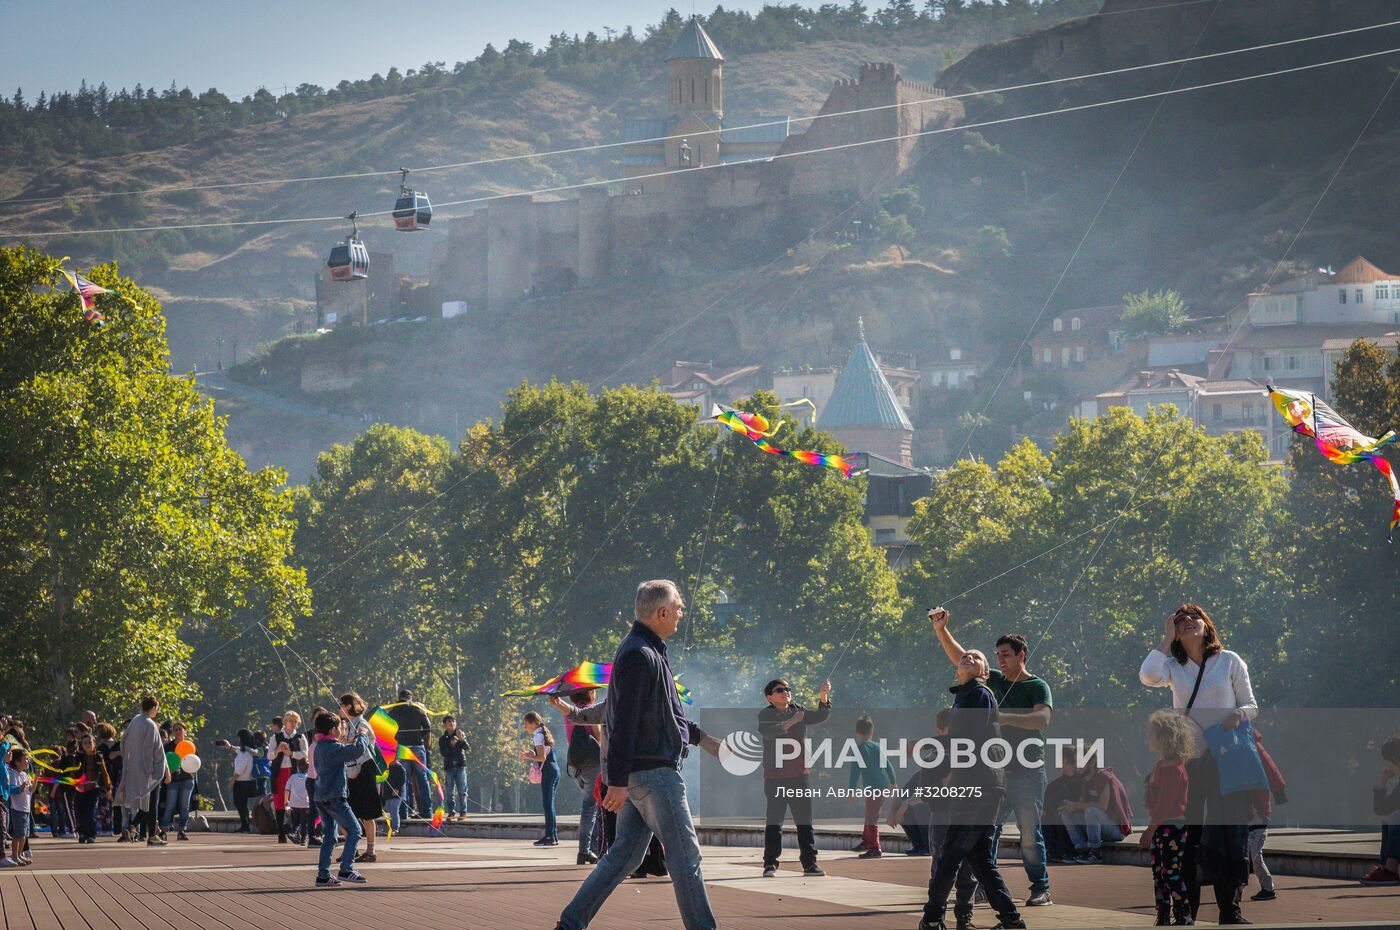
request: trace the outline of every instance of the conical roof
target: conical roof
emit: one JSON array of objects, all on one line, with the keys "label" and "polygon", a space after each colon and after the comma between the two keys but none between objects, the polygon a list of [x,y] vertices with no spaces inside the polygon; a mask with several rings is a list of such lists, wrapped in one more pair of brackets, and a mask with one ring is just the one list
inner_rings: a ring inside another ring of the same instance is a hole
[{"label": "conical roof", "polygon": [[846,427],[865,427],[912,430],[912,425],[866,341],[862,324],[859,341],[838,378],[818,424],[824,430]]},{"label": "conical roof", "polygon": [[698,16],[693,16],[682,29],[665,56],[666,61],[681,59],[708,59],[720,61],[724,59],[718,48],[700,23]]}]

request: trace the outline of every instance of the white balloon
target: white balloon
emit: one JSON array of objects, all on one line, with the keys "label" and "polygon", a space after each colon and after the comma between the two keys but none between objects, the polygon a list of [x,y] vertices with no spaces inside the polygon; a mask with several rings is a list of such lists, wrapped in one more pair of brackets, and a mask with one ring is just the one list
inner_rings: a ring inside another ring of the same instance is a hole
[{"label": "white balloon", "polygon": [[184,772],[192,774],[197,772],[203,763],[198,755],[191,753],[183,758],[180,763],[180,767]]}]

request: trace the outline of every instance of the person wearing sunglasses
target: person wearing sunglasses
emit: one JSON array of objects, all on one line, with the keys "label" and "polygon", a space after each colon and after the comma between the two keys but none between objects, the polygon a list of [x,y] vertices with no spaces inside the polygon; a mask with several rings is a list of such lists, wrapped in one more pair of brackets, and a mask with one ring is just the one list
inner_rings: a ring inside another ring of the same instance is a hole
[{"label": "person wearing sunglasses", "polygon": [[764,694],[769,704],[758,713],[759,733],[763,742],[764,782],[766,805],[763,877],[775,877],[781,852],[783,824],[789,809],[796,825],[799,847],[799,857],[805,876],[821,876],[826,873],[817,865],[817,851],[812,823],[812,803],[808,769],[805,764],[804,752],[797,753],[785,752],[781,763],[778,754],[779,740],[792,740],[805,747],[806,728],[825,722],[831,710],[830,681],[824,681],[819,691],[817,708],[809,710],[792,700],[792,688],[786,680],[774,679],[765,685]]}]

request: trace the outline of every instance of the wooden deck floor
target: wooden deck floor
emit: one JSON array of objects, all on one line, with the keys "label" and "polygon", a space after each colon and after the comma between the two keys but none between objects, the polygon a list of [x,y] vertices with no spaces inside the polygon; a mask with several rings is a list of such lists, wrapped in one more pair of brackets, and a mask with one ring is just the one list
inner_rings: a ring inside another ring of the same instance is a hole
[{"label": "wooden deck floor", "polygon": [[[548,930],[588,870],[574,865],[571,848],[537,849],[522,841],[399,838],[364,870],[370,884],[329,889],[314,888],[315,850],[279,845],[268,838],[199,833],[192,841],[159,849],[119,844],[106,838],[89,847],[66,841],[38,840],[32,868],[0,870],[0,930],[317,930],[441,928],[445,930]],[[823,854],[827,879],[805,879],[790,869],[774,879],[761,879],[755,849],[706,849],[706,880],[720,925],[731,930],[911,930],[917,925],[929,860],[892,856],[876,861],[858,861],[849,854]],[[1056,907],[1025,909],[1026,921],[1037,928],[1143,926],[1151,924],[1151,880],[1144,869],[1120,866],[1076,866],[1052,871]],[[1400,888],[1367,888],[1315,879],[1282,878],[1277,902],[1245,905],[1255,923],[1350,924],[1400,922]],[[623,883],[593,925],[606,930],[678,930],[682,927],[668,880]],[[1012,891],[1024,894],[1024,877],[1016,863],[1005,862]],[[990,928],[995,915],[979,910],[978,925]]]}]

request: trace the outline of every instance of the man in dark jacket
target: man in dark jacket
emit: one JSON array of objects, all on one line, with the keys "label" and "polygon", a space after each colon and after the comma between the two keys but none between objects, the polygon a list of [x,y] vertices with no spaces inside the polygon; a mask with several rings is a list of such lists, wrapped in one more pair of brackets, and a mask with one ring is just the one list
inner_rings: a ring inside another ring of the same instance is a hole
[{"label": "man in dark jacket", "polygon": [[[979,650],[969,650],[959,659],[956,686],[950,689],[954,697],[949,733],[950,748],[970,743],[978,761],[971,767],[952,767],[948,786],[956,792],[950,807],[950,821],[942,848],[934,864],[920,930],[943,930],[948,897],[965,859],[1000,919],[997,928],[1025,928],[1024,924],[998,868],[993,841],[999,809],[1005,789],[1004,770],[987,765],[982,756],[983,745],[1000,736],[996,701],[986,684],[989,668],[986,658]],[[929,612],[936,627],[947,618],[941,609]]]},{"label": "man in dark jacket", "polygon": [[[831,710],[829,681],[824,681],[819,692],[817,709],[809,710],[791,700],[792,692],[787,680],[775,679],[764,686],[765,697],[770,704],[758,713],[759,733],[763,741],[764,783],[766,806],[764,857],[764,877],[776,876],[781,851],[783,824],[786,812],[790,808],[795,822],[800,850],[799,857],[805,875],[814,877],[826,875],[817,865],[817,851],[812,823],[812,804],[808,769],[805,764],[806,727],[824,723]],[[787,752],[782,762],[778,760],[778,740],[791,741],[801,748],[795,756]]]},{"label": "man in dark jacket", "polygon": [[619,647],[612,668],[607,706],[608,746],[606,764],[608,790],[602,806],[618,815],[616,840],[564,910],[557,926],[560,930],[584,930],[613,891],[641,863],[654,832],[666,849],[667,861],[685,930],[713,930],[716,924],[703,882],[699,844],[689,810],[679,767],[690,745],[705,742],[707,750],[718,753],[718,743],[687,718],[678,696],[664,641],[676,632],[685,607],[675,583],[659,579],[642,583],[636,591],[634,625]]},{"label": "man in dark jacket", "polygon": [[407,783],[404,794],[405,802],[411,799],[419,817],[431,817],[433,809],[428,772],[424,766],[429,758],[426,751],[427,739],[431,731],[431,722],[423,706],[415,702],[413,694],[409,689],[400,690],[398,703],[384,708],[386,712],[398,724],[397,743],[412,751],[417,760],[422,760],[423,764],[408,758],[402,759]]}]

